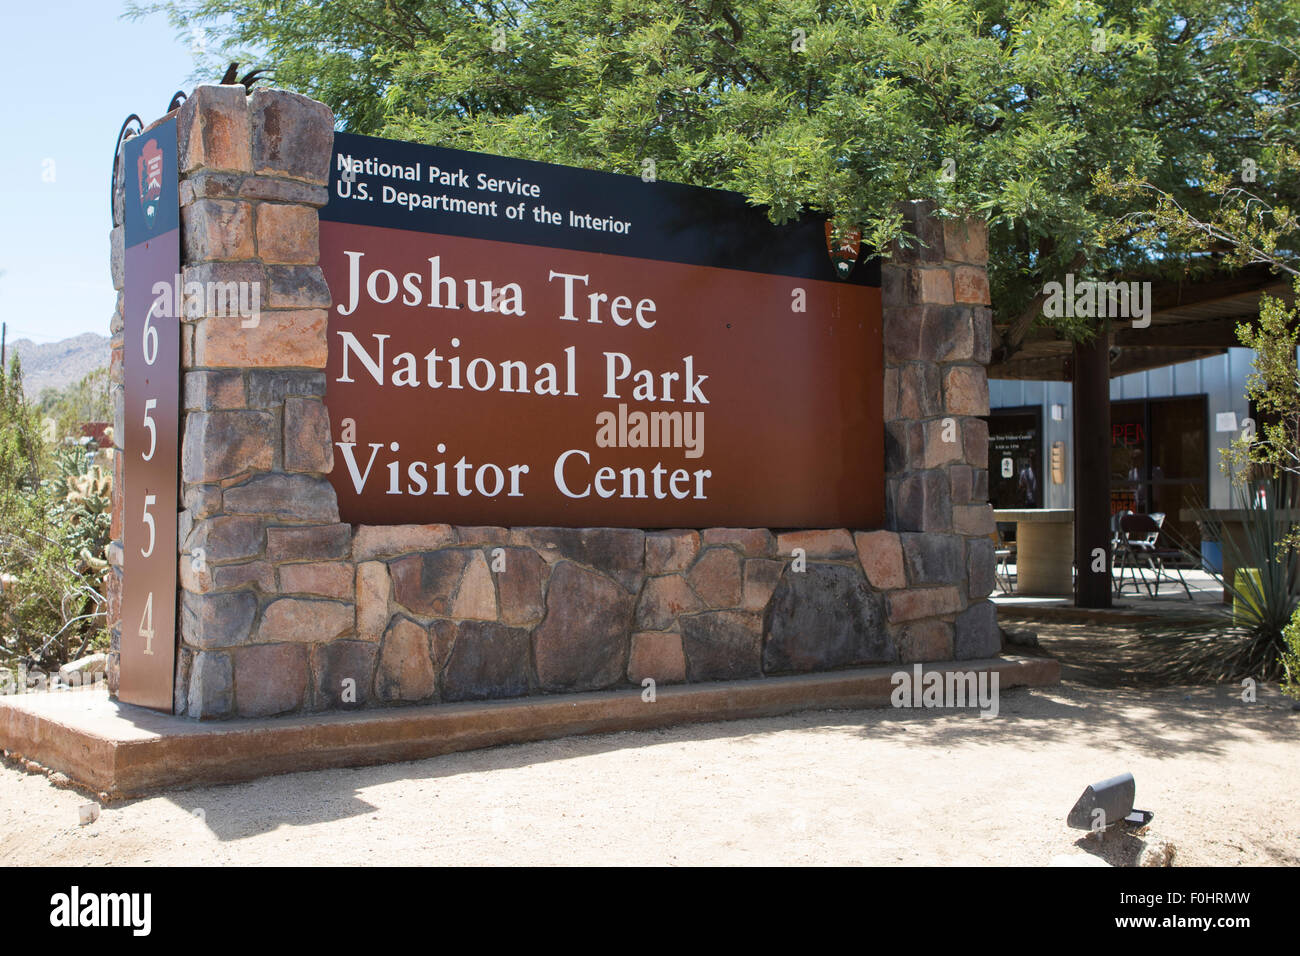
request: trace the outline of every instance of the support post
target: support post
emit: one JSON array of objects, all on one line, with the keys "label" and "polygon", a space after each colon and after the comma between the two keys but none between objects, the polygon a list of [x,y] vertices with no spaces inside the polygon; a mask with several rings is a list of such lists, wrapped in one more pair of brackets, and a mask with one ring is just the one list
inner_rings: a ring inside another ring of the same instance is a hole
[{"label": "support post", "polygon": [[[1108,608],[1112,606],[1110,533],[1109,456],[1110,411],[1109,404],[1109,329],[1103,329],[1088,343],[1075,343],[1072,384],[1073,409],[1075,518],[1074,522],[1075,578],[1075,606],[1083,608]],[[1099,548],[1105,562],[1096,560]]]}]

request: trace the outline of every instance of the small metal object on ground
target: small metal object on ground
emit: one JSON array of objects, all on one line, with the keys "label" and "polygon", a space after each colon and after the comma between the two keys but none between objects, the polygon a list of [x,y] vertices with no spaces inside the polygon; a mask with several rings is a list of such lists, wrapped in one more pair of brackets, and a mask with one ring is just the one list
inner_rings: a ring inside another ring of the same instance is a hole
[{"label": "small metal object on ground", "polygon": [[1152,811],[1133,810],[1136,785],[1132,773],[1125,773],[1088,786],[1078,800],[1067,817],[1067,824],[1072,828],[1088,830],[1097,829],[1097,822],[1104,829],[1121,822],[1143,827],[1155,816]]}]

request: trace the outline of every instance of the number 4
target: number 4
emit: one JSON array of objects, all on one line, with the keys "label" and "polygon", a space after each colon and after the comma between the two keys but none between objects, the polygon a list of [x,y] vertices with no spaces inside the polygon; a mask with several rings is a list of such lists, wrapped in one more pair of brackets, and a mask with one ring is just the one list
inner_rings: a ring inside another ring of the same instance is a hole
[{"label": "number 4", "polygon": [[152,641],[155,633],[152,620],[152,610],[153,592],[151,591],[148,596],[138,631],[139,636],[145,638],[145,648],[143,654],[152,655]]}]

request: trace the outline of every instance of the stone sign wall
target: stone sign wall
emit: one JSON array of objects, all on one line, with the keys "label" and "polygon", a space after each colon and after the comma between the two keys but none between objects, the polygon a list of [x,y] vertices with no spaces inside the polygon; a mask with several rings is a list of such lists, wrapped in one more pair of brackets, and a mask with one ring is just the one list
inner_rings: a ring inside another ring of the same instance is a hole
[{"label": "stone sign wall", "polygon": [[[887,529],[776,530],[711,528],[675,530],[464,527],[447,525],[354,526],[341,522],[328,475],[334,464],[325,394],[329,291],[319,268],[319,209],[325,205],[334,118],[324,105],[288,92],[202,85],[178,111],[184,282],[259,284],[261,308],[257,320],[197,309],[183,320],[179,629],[174,711],[194,718],[261,716],[411,702],[461,701],[638,686],[647,677],[661,683],[736,679],[864,665],[980,658],[999,652],[993,589],[992,513],[987,502],[987,364],[991,338],[984,229],[935,218],[923,203],[906,207],[924,247],[895,251],[883,268]],[[114,399],[123,431],[122,198],[114,201],[113,270],[119,308],[112,321]],[[122,487],[114,488],[110,687],[116,687],[120,641],[133,639],[121,623]]]}]

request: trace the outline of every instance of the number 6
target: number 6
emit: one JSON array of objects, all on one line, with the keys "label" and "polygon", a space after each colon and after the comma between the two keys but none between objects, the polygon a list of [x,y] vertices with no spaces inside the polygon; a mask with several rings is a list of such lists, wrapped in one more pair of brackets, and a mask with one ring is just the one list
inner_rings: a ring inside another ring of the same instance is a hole
[{"label": "number 6", "polygon": [[142,338],[142,348],[144,360],[147,365],[153,365],[157,357],[158,343],[158,336],[156,328],[152,327],[149,320],[153,315],[154,307],[151,307],[145,317]]}]

